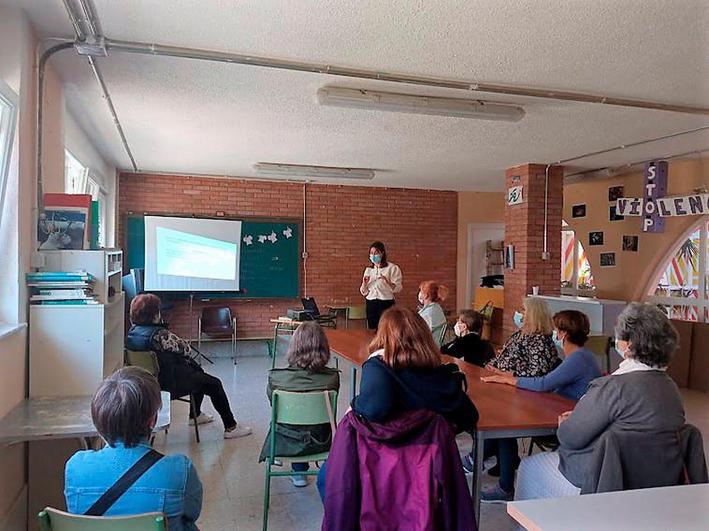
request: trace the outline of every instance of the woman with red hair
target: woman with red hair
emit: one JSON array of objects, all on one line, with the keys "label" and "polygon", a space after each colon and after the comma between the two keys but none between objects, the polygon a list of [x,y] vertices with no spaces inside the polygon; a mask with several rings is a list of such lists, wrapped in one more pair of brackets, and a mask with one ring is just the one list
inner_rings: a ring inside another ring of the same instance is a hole
[{"label": "woman with red hair", "polygon": [[443,337],[442,331],[447,322],[444,312],[440,304],[446,299],[449,291],[447,287],[430,280],[421,283],[419,288],[418,301],[422,306],[419,311],[419,315],[424,319],[433,333],[434,339],[439,347],[441,346]]}]

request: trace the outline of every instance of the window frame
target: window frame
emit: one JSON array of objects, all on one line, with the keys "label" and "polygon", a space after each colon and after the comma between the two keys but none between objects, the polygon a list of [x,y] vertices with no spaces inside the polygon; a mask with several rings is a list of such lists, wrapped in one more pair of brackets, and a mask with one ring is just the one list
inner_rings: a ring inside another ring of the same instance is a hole
[{"label": "window frame", "polygon": [[16,93],[4,81],[0,79],[0,102],[7,111],[0,114],[0,224],[2,222],[11,161],[13,152],[17,124],[18,108],[18,98]]},{"label": "window frame", "polygon": [[[697,321],[691,322],[709,323],[709,295],[707,281],[709,274],[708,264],[709,258],[709,215],[701,216],[699,221],[691,225],[675,242],[659,263],[644,291],[645,301],[654,304],[673,307],[697,307]],[[700,234],[698,265],[699,271],[697,288],[698,292],[698,298],[663,296],[653,295],[657,288],[661,278],[673,258],[677,253],[682,244],[698,230]]]}]

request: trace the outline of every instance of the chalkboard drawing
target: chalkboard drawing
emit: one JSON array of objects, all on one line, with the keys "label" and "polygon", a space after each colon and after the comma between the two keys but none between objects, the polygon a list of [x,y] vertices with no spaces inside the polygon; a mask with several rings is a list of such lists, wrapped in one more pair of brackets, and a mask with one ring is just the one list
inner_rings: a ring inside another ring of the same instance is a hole
[{"label": "chalkboard drawing", "polygon": [[273,230],[270,235],[267,238],[267,240],[271,242],[273,244],[275,244],[277,240],[277,236],[275,232]]},{"label": "chalkboard drawing", "polygon": [[283,235],[287,238],[285,239],[290,239],[292,236],[292,229],[291,227],[287,227],[287,228],[283,230]]},{"label": "chalkboard drawing", "polygon": [[243,238],[243,242],[248,246],[253,244],[253,237],[252,235],[248,235]]},{"label": "chalkboard drawing", "polygon": [[265,243],[266,239],[267,241],[267,236],[265,235],[259,235],[258,238],[258,242],[261,243]]}]

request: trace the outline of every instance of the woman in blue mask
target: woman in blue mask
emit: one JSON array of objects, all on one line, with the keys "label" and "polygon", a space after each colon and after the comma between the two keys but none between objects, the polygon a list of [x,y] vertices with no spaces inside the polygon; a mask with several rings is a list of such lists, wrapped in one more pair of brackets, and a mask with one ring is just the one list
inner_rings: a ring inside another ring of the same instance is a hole
[{"label": "woman in blue mask", "polygon": [[388,308],[395,304],[394,295],[402,290],[402,273],[400,267],[388,261],[385,246],[381,241],[375,241],[369,247],[369,260],[371,265],[365,269],[360,290],[361,294],[366,298],[366,308],[367,324],[369,329],[377,329],[381,315]]},{"label": "woman in blue mask", "polygon": [[584,395],[591,381],[600,376],[601,372],[594,353],[584,347],[589,335],[590,328],[589,319],[584,313],[573,310],[567,310],[556,313],[553,318],[554,326],[553,340],[564,356],[564,360],[558,367],[545,375],[534,377],[517,377],[510,371],[501,371],[493,367],[489,367],[496,375],[481,378],[483,382],[508,384],[523,389],[541,392],[553,391],[567,398],[578,400]]}]

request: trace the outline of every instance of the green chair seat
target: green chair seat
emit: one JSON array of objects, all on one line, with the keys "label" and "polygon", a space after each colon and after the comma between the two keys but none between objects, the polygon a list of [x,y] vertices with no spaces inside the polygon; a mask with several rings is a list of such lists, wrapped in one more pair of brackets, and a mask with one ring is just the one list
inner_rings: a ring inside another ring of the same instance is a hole
[{"label": "green chair seat", "polygon": [[40,531],[167,531],[167,517],[162,513],[156,512],[125,516],[103,517],[75,515],[47,507],[38,514],[38,522]]}]

